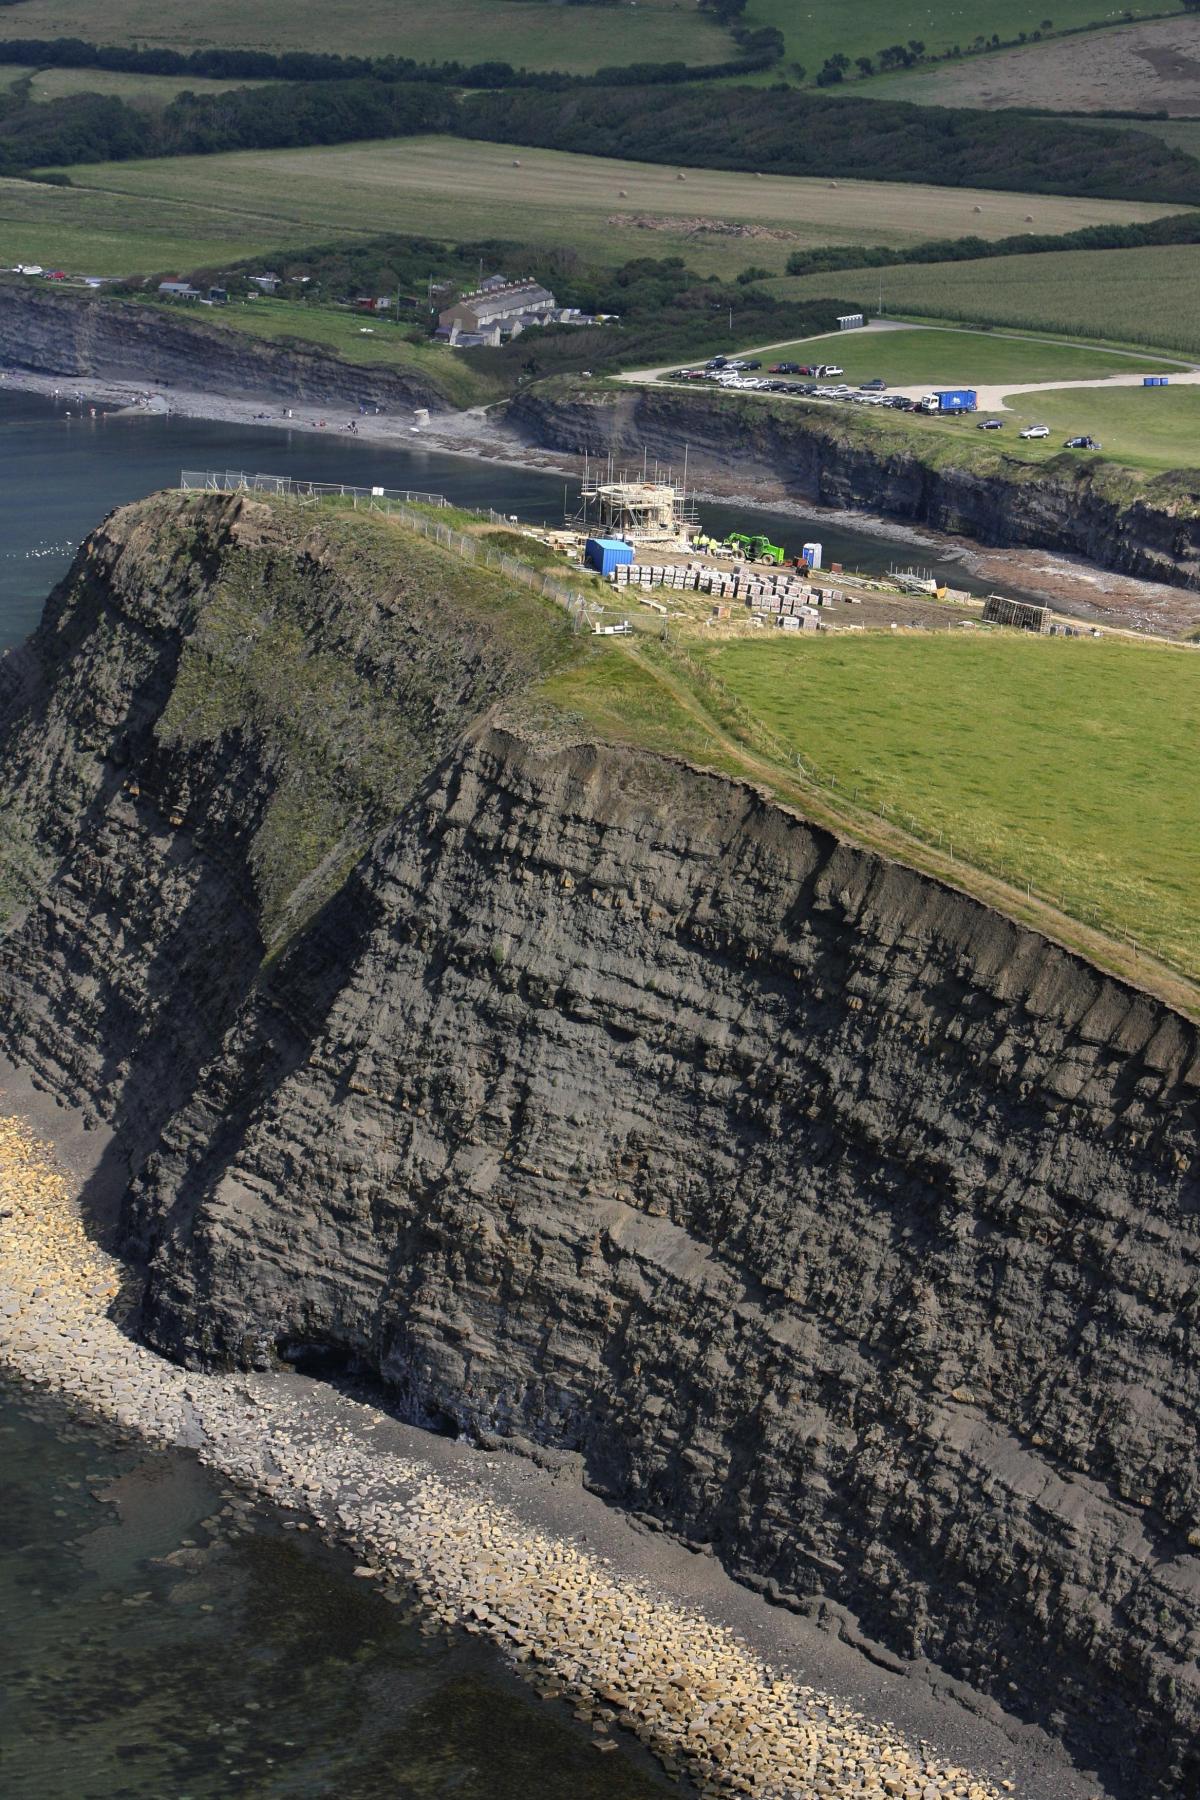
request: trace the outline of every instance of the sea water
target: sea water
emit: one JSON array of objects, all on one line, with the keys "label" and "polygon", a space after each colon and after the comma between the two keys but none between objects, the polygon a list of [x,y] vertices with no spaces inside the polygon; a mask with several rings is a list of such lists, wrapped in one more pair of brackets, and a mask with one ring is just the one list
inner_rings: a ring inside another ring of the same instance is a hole
[{"label": "sea water", "polygon": [[8,1800],[506,1800],[658,1800],[675,1791],[640,1754],[600,1754],[563,1704],[540,1701],[478,1640],[423,1634],[419,1620],[354,1579],[348,1559],[212,1474],[191,1454],[149,1450],[60,1402],[0,1376],[0,1789]]},{"label": "sea water", "polygon": [[[578,484],[553,474],[427,450],[421,446],[378,446],[339,435],[159,416],[92,411],[65,392],[58,400],[0,387],[0,650],[22,640],[37,623],[46,594],[66,570],[81,539],[115,507],[162,488],[178,486],[182,469],[258,471],[320,481],[436,492],[464,507],[490,507],[526,522],[562,525],[565,507],[575,505]],[[884,574],[890,567],[927,569],[959,588],[983,594],[989,585],[969,575],[962,564],[895,535],[845,529],[828,521],[730,503],[700,503],[702,528],[718,538],[736,530],[764,531],[794,557],[811,538],[823,542],[825,566],[834,560],[866,574]]]}]

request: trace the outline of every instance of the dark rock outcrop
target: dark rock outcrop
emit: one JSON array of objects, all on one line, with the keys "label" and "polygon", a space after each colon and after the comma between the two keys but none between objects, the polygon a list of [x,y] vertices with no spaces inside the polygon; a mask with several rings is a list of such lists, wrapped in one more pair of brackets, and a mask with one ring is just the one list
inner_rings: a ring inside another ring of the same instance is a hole
[{"label": "dark rock outcrop", "polygon": [[1064,457],[1039,468],[989,451],[988,467],[973,467],[974,451],[958,460],[940,453],[925,459],[912,448],[898,450],[856,418],[828,408],[659,388],[585,389],[559,384],[533,387],[515,396],[505,409],[505,421],[528,445],[580,454],[625,456],[639,464],[645,452],[679,469],[686,450],[691,478],[702,484],[706,473],[726,479],[733,468],[744,487],[760,480],[766,492],[825,507],[868,511],[1001,547],[1030,546],[1078,556],[1122,574],[1200,589],[1200,474],[1193,470],[1153,479],[1119,467]]},{"label": "dark rock outcrop", "polygon": [[79,381],[94,379],[135,382],[146,388],[175,388],[246,400],[357,406],[368,403],[445,410],[448,402],[439,388],[415,371],[349,363],[298,338],[274,341],[221,325],[219,313],[180,305],[175,311],[91,295],[56,293],[52,287],[0,280],[0,356],[7,367]]},{"label": "dark rock outcrop", "polygon": [[[899,1654],[926,1658],[1048,1725],[1129,1799],[1195,1792],[1200,1607],[1198,1054],[1195,1027],[1157,1003],[940,883],[841,842],[737,782],[601,744],[544,746],[488,708],[529,676],[507,643],[491,643],[487,678],[419,657],[428,613],[394,583],[386,606],[416,613],[381,686],[406,680],[415,749],[388,804],[352,755],[342,777],[353,824],[337,854],[289,872],[289,895],[330,868],[311,913],[264,887],[263,823],[300,747],[284,737],[257,689],[246,720],[203,709],[178,736],[180,672],[252,530],[260,552],[305,574],[310,631],[359,669],[384,658],[345,549],[279,509],[198,505],[211,562],[151,553],[183,527],[177,501],[119,515],[86,555],[30,651],[0,667],[0,731],[9,845],[26,896],[0,949],[3,1045],[113,1119],[132,1170],[125,1239],[145,1267],[144,1330],[173,1356],[263,1364],[305,1348],[353,1358],[383,1379],[412,1418],[577,1451],[595,1488],[716,1552],[737,1575],[796,1607],[831,1596]],[[447,557],[447,639],[469,624]]]}]

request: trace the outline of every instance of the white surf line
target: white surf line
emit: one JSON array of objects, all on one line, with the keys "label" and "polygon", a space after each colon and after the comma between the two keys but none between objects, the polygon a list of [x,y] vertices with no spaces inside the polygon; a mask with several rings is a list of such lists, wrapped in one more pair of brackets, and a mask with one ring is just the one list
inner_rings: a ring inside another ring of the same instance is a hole
[{"label": "white surf line", "polygon": [[311,1514],[331,1536],[352,1540],[364,1563],[357,1572],[383,1586],[404,1583],[443,1625],[486,1636],[546,1694],[568,1697],[591,1723],[597,1748],[614,1749],[616,1725],[630,1729],[672,1774],[687,1774],[711,1799],[798,1800],[813,1793],[854,1800],[1002,1800],[1014,1783],[995,1784],[908,1742],[898,1731],[769,1666],[733,1630],[655,1594],[572,1542],[528,1526],[509,1509],[474,1491],[465,1495],[422,1462],[364,1444],[364,1426],[387,1423],[386,1414],[329,1391],[318,1404],[268,1376],[200,1374],[184,1370],[126,1336],[108,1313],[121,1281],[122,1267],[86,1237],[73,1191],[46,1145],[20,1120],[0,1118],[0,1361],[31,1382],[56,1390],[157,1444],[192,1446],[206,1462],[285,1507]]}]

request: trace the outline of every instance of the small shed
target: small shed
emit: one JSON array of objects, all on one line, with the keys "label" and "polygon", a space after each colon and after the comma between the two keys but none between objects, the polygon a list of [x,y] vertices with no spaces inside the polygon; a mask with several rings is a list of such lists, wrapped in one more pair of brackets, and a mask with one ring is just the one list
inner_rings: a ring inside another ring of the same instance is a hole
[{"label": "small shed", "polygon": [[604,576],[610,575],[618,566],[633,563],[633,551],[631,546],[621,540],[613,538],[587,538],[585,545],[584,558],[586,565]]}]

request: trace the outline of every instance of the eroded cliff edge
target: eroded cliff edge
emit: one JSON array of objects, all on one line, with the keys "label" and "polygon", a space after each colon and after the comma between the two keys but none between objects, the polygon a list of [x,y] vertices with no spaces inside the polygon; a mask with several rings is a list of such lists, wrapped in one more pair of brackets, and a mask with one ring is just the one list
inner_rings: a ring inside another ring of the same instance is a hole
[{"label": "eroded cliff edge", "polygon": [[[6,873],[15,899],[0,960],[4,1047],[111,1120],[132,1181],[123,1236],[145,1273],[144,1331],[185,1360],[265,1363],[307,1347],[375,1370],[413,1418],[577,1449],[596,1488],[714,1551],[741,1577],[801,1606],[830,1595],[900,1655],[924,1656],[1053,1729],[1127,1794],[1190,1792],[1197,1779],[1200,1488],[1195,1443],[1199,1059],[1192,1025],[955,891],[838,841],[741,784],[617,747],[537,740],[505,709],[565,642],[535,610],[512,632],[512,597],[464,589],[462,570],[424,544],[257,503],[171,498],[118,514],[91,542],[28,649],[0,665]],[[377,755],[403,723],[408,751],[380,782]]]},{"label": "eroded cliff edge", "polygon": [[1026,546],[1081,556],[1109,570],[1195,590],[1200,587],[1200,479],[1194,469],[1154,476],[1100,458],[1058,457],[1050,464],[1033,465],[971,440],[959,447],[960,429],[948,424],[946,439],[931,440],[926,451],[891,440],[847,409],[668,387],[582,385],[563,380],[536,384],[517,394],[503,409],[506,424],[532,447],[640,461],[645,452],[680,469],[686,454],[692,480],[702,484],[707,474],[725,486],[734,471],[741,488],[823,507],[873,513],[1000,547]]}]

